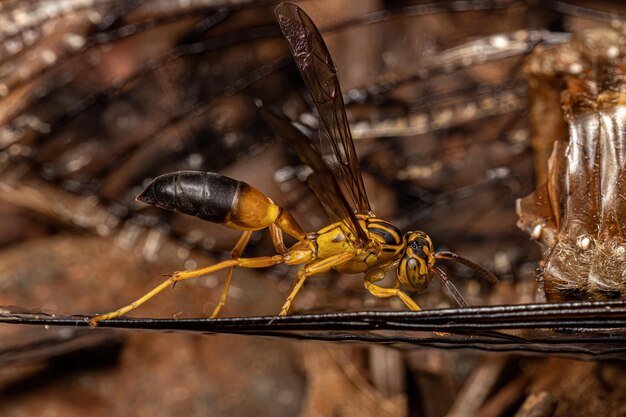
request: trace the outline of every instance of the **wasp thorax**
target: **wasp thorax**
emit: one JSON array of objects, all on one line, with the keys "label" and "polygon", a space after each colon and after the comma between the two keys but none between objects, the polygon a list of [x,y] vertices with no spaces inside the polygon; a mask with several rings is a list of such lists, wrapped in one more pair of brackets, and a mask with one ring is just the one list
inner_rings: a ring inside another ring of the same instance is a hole
[{"label": "wasp thorax", "polygon": [[398,266],[397,276],[401,283],[408,288],[414,291],[418,291],[422,290],[427,286],[430,279],[430,268],[435,264],[434,249],[431,239],[424,232],[418,231],[407,232],[404,237],[406,248],[403,256]]}]

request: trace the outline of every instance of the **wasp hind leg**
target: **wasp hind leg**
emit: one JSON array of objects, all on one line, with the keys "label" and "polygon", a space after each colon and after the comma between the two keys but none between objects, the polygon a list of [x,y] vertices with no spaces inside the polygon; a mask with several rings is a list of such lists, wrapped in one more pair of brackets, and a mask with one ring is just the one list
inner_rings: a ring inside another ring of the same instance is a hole
[{"label": "wasp hind leg", "polygon": [[406,307],[413,311],[420,311],[421,309],[418,304],[405,293],[400,290],[397,286],[394,288],[385,288],[377,285],[374,283],[382,280],[385,276],[385,271],[381,269],[375,269],[366,273],[364,284],[366,289],[373,295],[380,298],[386,298],[396,296],[406,305]]},{"label": "wasp hind leg", "polygon": [[90,326],[95,327],[99,321],[115,318],[123,315],[135,309],[171,285],[177,282],[213,273],[223,269],[236,267],[253,268],[264,268],[286,262],[282,254],[269,257],[245,258],[241,258],[226,260],[208,267],[200,269],[187,271],[177,272],[170,276],[158,286],[134,302],[115,311],[93,317],[89,322]]}]

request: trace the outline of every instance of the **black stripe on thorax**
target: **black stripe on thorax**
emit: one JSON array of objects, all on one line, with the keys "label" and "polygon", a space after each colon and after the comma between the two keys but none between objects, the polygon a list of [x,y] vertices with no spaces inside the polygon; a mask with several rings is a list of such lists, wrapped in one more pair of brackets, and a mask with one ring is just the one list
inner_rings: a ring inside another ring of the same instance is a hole
[{"label": "black stripe on thorax", "polygon": [[398,245],[402,244],[402,237],[400,231],[393,225],[383,220],[377,219],[370,219],[367,225],[367,229],[369,233],[378,235],[382,238],[385,244],[390,245]]}]

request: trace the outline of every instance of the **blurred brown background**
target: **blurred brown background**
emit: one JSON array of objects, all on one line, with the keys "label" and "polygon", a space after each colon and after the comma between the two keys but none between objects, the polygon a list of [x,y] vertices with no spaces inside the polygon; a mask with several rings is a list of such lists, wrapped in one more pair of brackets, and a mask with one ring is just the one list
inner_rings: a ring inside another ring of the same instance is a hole
[{"label": "blurred brown background", "polygon": [[[112,310],[140,296],[172,271],[208,264],[227,256],[238,234],[221,226],[139,205],[133,199],[150,179],[160,174],[183,169],[217,171],[252,184],[291,212],[310,231],[326,224],[320,207],[299,177],[300,164],[260,120],[253,101],[262,100],[307,123],[312,119],[308,99],[273,16],[274,2],[184,1],[5,1],[0,4],[0,246],[0,304],[57,313],[94,313]],[[438,248],[451,250],[480,262],[503,278],[499,288],[487,289],[466,270],[452,265],[448,271],[471,305],[532,302],[537,298],[534,276],[541,251],[515,225],[514,201],[535,188],[527,109],[525,57],[536,45],[589,26],[605,26],[620,13],[620,2],[449,1],[438,2],[348,1],[298,1],[322,30],[337,66],[373,211],[405,229],[427,230]],[[515,415],[531,392],[547,415],[623,415],[620,366],[456,351],[416,350],[406,352],[378,346],[293,342],[246,337],[5,327],[0,328],[0,414],[8,416],[136,415],[415,416]],[[267,271],[236,271],[224,316],[265,315],[277,313],[291,285],[294,270],[277,268]],[[393,300],[378,300],[366,294],[360,277],[331,275],[311,279],[296,300],[294,312],[404,308]],[[223,274],[181,283],[131,314],[143,317],[203,317],[211,313],[219,296]],[[436,283],[416,300],[427,309],[454,305]],[[245,254],[253,256],[272,252],[269,237],[260,233]]]}]

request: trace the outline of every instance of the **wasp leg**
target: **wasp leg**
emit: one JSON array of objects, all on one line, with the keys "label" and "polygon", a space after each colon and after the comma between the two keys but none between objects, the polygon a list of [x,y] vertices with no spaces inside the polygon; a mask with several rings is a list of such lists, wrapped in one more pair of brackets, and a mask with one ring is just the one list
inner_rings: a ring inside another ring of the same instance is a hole
[{"label": "wasp leg", "polygon": [[303,285],[307,277],[313,275],[325,272],[355,257],[357,253],[354,251],[349,251],[327,258],[314,260],[303,267],[299,270],[295,285],[290,294],[287,298],[278,316],[286,316],[295,297]]},{"label": "wasp leg", "polygon": [[[230,267],[228,270],[227,275],[222,291],[219,302],[211,314],[210,318],[214,318],[218,316],[221,310],[225,305],[233,273],[234,273],[235,267]],[[253,231],[245,231],[240,238],[234,247],[231,251],[231,258],[236,259],[240,257],[249,241]]]},{"label": "wasp leg", "polygon": [[282,231],[277,225],[273,223],[269,227],[269,231],[270,235],[273,245],[277,251],[279,253],[284,255],[288,250],[284,243]]},{"label": "wasp leg", "polygon": [[386,298],[396,296],[412,311],[420,311],[421,309],[409,296],[400,290],[397,286],[394,288],[383,288],[373,283],[382,280],[385,276],[385,270],[381,269],[374,269],[367,272],[365,276],[365,280],[364,284],[366,289],[373,295],[380,298]]},{"label": "wasp leg", "polygon": [[[279,218],[280,226],[275,223],[270,224],[269,231],[273,245],[279,254],[284,255],[289,251],[284,243],[283,236],[283,232],[280,227],[281,226],[292,233],[297,234],[300,227],[288,213],[284,212]],[[224,285],[219,304],[215,308],[210,317],[211,318],[217,317],[226,302],[228,291],[234,271],[235,267],[230,267]],[[248,243],[253,231],[245,231],[231,252],[231,257],[234,259],[240,257]],[[305,237],[299,234],[297,237]]]},{"label": "wasp leg", "polygon": [[246,268],[263,268],[279,264],[285,262],[283,255],[276,255],[271,257],[242,258],[226,260],[211,266],[196,270],[176,272],[162,283],[146,294],[132,303],[115,311],[93,317],[89,322],[92,327],[96,326],[99,321],[118,317],[127,313],[135,309],[168,287],[176,282],[209,274],[227,268],[240,266]]}]

